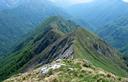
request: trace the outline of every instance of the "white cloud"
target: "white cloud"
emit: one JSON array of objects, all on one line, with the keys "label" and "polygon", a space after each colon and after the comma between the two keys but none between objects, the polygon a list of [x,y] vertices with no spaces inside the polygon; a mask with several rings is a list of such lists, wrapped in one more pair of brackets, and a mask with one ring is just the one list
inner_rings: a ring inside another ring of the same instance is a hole
[{"label": "white cloud", "polygon": [[128,0],[121,0],[123,1],[127,3],[128,3]]},{"label": "white cloud", "polygon": [[70,3],[74,4],[87,3],[94,1],[92,0],[67,0],[71,2]]},{"label": "white cloud", "polygon": [[85,3],[89,3],[95,0],[49,0],[56,3],[62,6],[64,5],[67,6],[78,4]]}]

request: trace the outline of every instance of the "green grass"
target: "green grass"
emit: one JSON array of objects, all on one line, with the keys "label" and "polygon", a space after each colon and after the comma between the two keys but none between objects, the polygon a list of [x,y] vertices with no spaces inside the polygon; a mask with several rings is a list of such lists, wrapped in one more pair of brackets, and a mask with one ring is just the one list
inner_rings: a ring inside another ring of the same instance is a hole
[{"label": "green grass", "polygon": [[[122,60],[118,57],[113,54],[110,59],[109,55],[108,53],[106,57],[102,54],[100,54],[96,52],[95,51],[93,48],[90,48],[92,44],[96,41],[98,44],[99,42],[101,46],[102,44],[103,49],[104,48],[109,46],[103,45],[103,42],[102,42],[93,36],[90,36],[91,34],[87,32],[85,33],[84,31],[80,30],[77,32],[77,40],[73,43],[75,43],[75,48],[74,46],[75,51],[75,55],[76,57],[74,58],[79,58],[86,59],[92,62],[95,66],[100,67],[108,71],[120,76],[127,76],[128,74],[128,73],[125,69],[121,68],[120,64],[122,63],[123,64]],[[91,40],[89,42],[87,38],[88,37],[90,37]],[[113,49],[113,52],[111,53],[115,53],[117,56],[118,52],[117,54]],[[86,34],[87,33],[89,34]],[[86,43],[87,42],[89,43]],[[125,68],[125,65],[124,66]]]},{"label": "green grass", "polygon": [[[47,76],[41,77],[40,70],[40,68],[26,74],[19,74],[18,76],[14,76],[12,79],[12,77],[5,81],[3,82],[15,82],[13,81],[17,82],[17,81],[21,82],[25,81],[28,82],[26,81],[42,82],[48,82],[46,81],[51,82],[123,82],[124,80],[124,78],[116,76],[105,71],[101,69],[96,68],[98,67],[92,66],[94,65],[88,62],[90,61],[80,59],[76,59],[70,60],[72,59],[68,59],[66,60],[62,60],[61,64],[62,63],[65,64],[58,69],[54,70],[50,69],[52,70],[48,70],[50,71],[45,75]],[[52,62],[51,65],[53,64]]]}]

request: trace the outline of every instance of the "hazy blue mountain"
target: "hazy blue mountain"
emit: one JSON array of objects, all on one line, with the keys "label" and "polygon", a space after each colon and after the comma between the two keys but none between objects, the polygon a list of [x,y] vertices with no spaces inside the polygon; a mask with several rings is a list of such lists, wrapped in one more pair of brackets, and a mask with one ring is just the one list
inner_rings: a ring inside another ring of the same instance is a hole
[{"label": "hazy blue mountain", "polygon": [[127,47],[128,43],[128,16],[122,16],[124,17],[120,17],[114,21],[107,23],[106,25],[99,29],[99,35],[102,37],[113,46],[116,48],[120,49],[122,53],[123,51],[124,54],[128,54],[128,45]]},{"label": "hazy blue mountain", "polygon": [[[23,35],[27,33],[31,30],[35,28],[36,26],[40,24],[40,20],[41,21],[45,18],[49,16],[58,15],[66,16],[65,15],[67,14],[63,12],[64,11],[55,6],[50,2],[46,0],[45,1],[43,0],[38,0],[38,2],[34,0],[23,0],[22,3],[22,4],[17,2],[17,3],[14,4],[10,2],[11,3],[7,2],[10,4],[17,5],[17,6],[0,11],[0,55],[6,52],[11,49],[12,49],[11,47],[15,44],[16,44],[17,39],[19,39],[24,36]],[[12,0],[7,0],[10,1],[14,1]]]},{"label": "hazy blue mountain", "polygon": [[116,19],[118,17],[123,15],[123,16],[127,15],[128,11],[128,4],[127,4],[120,0],[94,0],[94,1],[90,3],[80,4],[74,5],[70,7],[67,9],[69,13],[75,17],[80,19],[84,21],[90,25],[90,27],[93,27],[94,29],[94,30],[98,28],[103,26],[106,22]]},{"label": "hazy blue mountain", "polygon": [[1,0],[0,3],[0,11],[5,9],[9,9],[14,8],[22,4],[22,1],[18,0]]},{"label": "hazy blue mountain", "polygon": [[4,9],[8,6],[5,6],[5,4],[4,0],[0,1],[0,10]]}]

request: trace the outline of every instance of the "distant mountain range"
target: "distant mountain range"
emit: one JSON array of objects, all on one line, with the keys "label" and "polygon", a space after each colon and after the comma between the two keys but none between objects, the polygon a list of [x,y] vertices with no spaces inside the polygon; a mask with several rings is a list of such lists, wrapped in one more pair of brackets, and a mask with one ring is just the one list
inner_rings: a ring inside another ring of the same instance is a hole
[{"label": "distant mountain range", "polygon": [[67,9],[70,14],[78,19],[80,19],[84,21],[90,25],[90,27],[88,28],[93,28],[95,30],[101,27],[108,22],[112,20],[114,20],[118,18],[120,16],[127,16],[128,10],[128,4],[125,3],[121,0],[94,0],[94,1],[90,3],[86,3],[74,5],[70,7]]},{"label": "distant mountain range", "polygon": [[[40,0],[40,1],[38,0],[38,2],[34,0],[26,0],[28,1],[24,0],[22,1],[22,5],[19,1],[16,0],[16,2],[12,0],[6,0],[11,2],[5,3],[7,4],[11,4],[15,5],[15,7],[2,10],[1,12],[0,10],[0,55],[5,53],[7,54],[6,52],[11,50],[13,45],[14,48],[14,43],[15,45],[18,40],[18,42],[20,41],[22,37],[24,37],[23,35],[27,34],[29,32],[39,25],[42,20],[43,22],[43,19],[49,16],[57,16],[55,15],[67,16],[67,14],[63,12],[64,11],[54,5],[50,2],[45,0],[46,1]],[[1,3],[1,4],[6,5],[2,3],[4,2],[4,1],[2,0]],[[12,3],[16,3],[14,4]]]},{"label": "distant mountain range", "polygon": [[5,9],[9,9],[14,8],[22,4],[23,3],[19,0],[1,0],[0,3],[0,11]]},{"label": "distant mountain range", "polygon": [[128,42],[128,16],[124,16],[120,17],[117,19],[108,23],[102,27],[99,31],[99,33],[101,36],[102,37],[107,41],[113,46],[119,49],[121,49],[125,47],[123,46],[127,46]]}]

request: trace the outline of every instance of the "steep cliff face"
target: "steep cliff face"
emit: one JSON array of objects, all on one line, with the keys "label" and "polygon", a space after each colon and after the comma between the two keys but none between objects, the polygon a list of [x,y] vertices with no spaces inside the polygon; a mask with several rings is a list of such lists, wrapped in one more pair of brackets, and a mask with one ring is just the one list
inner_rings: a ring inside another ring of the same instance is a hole
[{"label": "steep cliff face", "polygon": [[35,30],[28,39],[23,42],[14,50],[12,54],[11,54],[7,57],[5,59],[0,65],[0,75],[2,79],[4,79],[16,73],[29,71],[48,63],[49,63],[57,59],[74,58],[74,59],[78,58],[82,59],[86,59],[90,61],[96,66],[100,67],[108,71],[121,76],[126,76],[127,74],[127,69],[128,69],[124,63],[123,59],[119,56],[115,49],[111,48],[109,45],[94,34],[91,33],[84,29],[83,29],[78,25],[69,20],[66,20],[60,17],[50,17],[42,24],[41,24],[39,28]]}]

